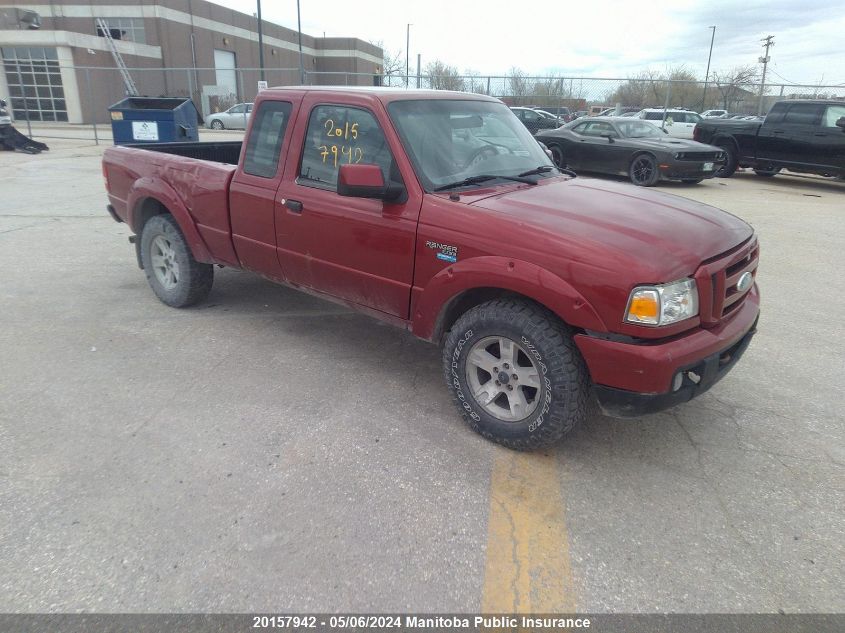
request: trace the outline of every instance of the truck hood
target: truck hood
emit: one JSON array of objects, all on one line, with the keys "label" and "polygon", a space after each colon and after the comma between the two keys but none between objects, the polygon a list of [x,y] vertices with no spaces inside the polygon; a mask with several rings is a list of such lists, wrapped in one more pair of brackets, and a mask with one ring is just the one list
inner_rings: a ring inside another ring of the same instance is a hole
[{"label": "truck hood", "polygon": [[625,261],[636,268],[642,282],[662,282],[693,274],[701,263],[735,247],[752,236],[753,230],[746,222],[717,208],[680,197],[630,185],[579,177],[575,179],[558,179],[542,181],[536,186],[522,187],[471,201],[470,205],[508,215],[522,230],[522,238],[530,237],[535,244],[551,242],[588,265],[609,269]]}]

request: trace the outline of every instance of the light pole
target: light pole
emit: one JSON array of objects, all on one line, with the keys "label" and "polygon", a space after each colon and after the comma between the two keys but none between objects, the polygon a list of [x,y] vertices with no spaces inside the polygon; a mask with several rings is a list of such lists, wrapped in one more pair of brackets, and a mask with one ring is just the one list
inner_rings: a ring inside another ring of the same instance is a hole
[{"label": "light pole", "polygon": [[263,42],[261,6],[261,0],[257,0],[257,28],[259,52],[259,72],[261,81],[265,81]]},{"label": "light pole", "polygon": [[715,25],[707,27],[712,29],[711,41],[708,59],[703,92],[702,103],[702,110],[706,110],[706,93],[709,74],[709,70],[711,62],[713,46],[715,37],[716,26]]},{"label": "light pole", "polygon": [[406,30],[406,77],[405,75],[406,83],[406,89],[409,88],[409,53],[410,31],[410,27],[412,24],[408,23]]},{"label": "light pole", "polygon": [[300,8],[300,4],[299,0],[297,0],[297,13],[298,35],[299,61],[301,81],[302,84],[305,84],[305,75],[303,58],[302,45],[301,19]]}]

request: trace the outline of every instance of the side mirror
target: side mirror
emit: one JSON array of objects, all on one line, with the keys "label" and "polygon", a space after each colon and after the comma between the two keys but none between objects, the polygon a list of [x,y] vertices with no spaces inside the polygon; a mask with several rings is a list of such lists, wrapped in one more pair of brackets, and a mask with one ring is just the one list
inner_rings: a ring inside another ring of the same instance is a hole
[{"label": "side mirror", "polygon": [[836,126],[844,129],[845,131],[845,116],[843,116],[838,119],[835,123]]},{"label": "side mirror", "polygon": [[604,135],[601,135],[605,138],[607,138],[608,142],[611,143],[615,143],[614,138],[612,135],[608,134]]},{"label": "side mirror", "polygon": [[366,164],[345,164],[340,166],[338,175],[337,190],[338,195],[349,197],[354,197],[380,199],[386,201],[395,201],[403,194],[404,188],[397,185],[386,185],[383,176],[381,169],[378,165]]}]

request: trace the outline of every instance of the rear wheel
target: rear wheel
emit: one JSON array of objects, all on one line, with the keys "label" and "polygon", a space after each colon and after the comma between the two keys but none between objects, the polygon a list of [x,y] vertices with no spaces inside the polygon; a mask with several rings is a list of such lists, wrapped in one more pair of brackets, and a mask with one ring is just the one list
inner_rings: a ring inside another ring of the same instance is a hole
[{"label": "rear wheel", "polygon": [[486,438],[514,449],[525,450],[538,448],[556,442],[586,416],[588,397],[587,370],[566,326],[552,314],[535,304],[517,300],[502,299],[481,304],[463,314],[448,333],[443,350],[443,365],[446,381],[462,416],[471,428]]},{"label": "rear wheel", "polygon": [[781,171],[781,167],[777,167],[772,169],[767,170],[761,169],[754,169],[754,173],[759,176],[764,177],[773,177]]},{"label": "rear wheel", "polygon": [[730,142],[723,142],[715,144],[725,153],[725,162],[716,173],[714,176],[724,178],[732,176],[735,172],[738,166],[736,150]]},{"label": "rear wheel", "polygon": [[178,308],[190,306],[206,298],[211,290],[213,279],[213,265],[200,263],[193,258],[186,240],[174,218],[167,214],[155,215],[144,225],[141,235],[141,257],[146,277],[153,291],[163,303]]},{"label": "rear wheel", "polygon": [[629,177],[632,183],[639,186],[653,186],[659,181],[659,173],[656,159],[652,156],[648,154],[640,154],[633,159],[629,168]]},{"label": "rear wheel", "polygon": [[211,128],[216,130],[220,130],[224,129],[224,126],[221,120],[216,119],[211,122],[210,126]]}]

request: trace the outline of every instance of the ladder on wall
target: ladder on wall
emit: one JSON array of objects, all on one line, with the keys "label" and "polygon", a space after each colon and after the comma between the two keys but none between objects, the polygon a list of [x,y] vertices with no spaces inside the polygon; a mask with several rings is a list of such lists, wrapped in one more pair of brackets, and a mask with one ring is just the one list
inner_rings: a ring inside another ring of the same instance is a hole
[{"label": "ladder on wall", "polygon": [[96,25],[107,41],[113,57],[123,80],[127,96],[137,96],[138,92],[137,88],[118,50],[108,25],[103,18],[96,18]]}]

